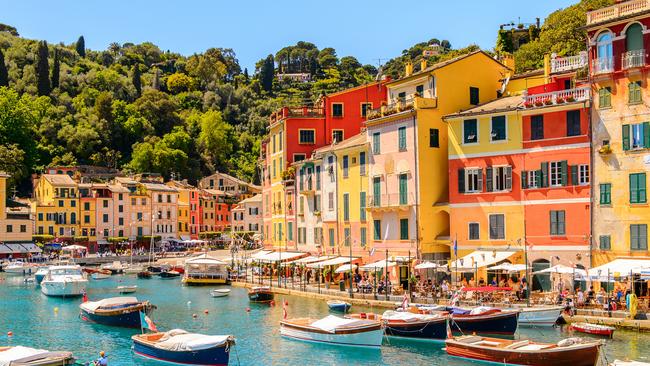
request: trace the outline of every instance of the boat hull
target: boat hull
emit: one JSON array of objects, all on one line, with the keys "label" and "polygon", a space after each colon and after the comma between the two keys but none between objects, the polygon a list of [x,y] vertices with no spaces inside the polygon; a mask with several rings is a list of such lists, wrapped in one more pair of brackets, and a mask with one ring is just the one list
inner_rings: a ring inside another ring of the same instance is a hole
[{"label": "boat hull", "polygon": [[203,350],[189,351],[172,351],[157,348],[141,342],[133,337],[133,351],[137,354],[148,358],[181,364],[192,365],[226,366],[229,361],[229,349],[228,344]]},{"label": "boat hull", "polygon": [[480,347],[448,340],[446,343],[446,351],[449,355],[458,357],[497,363],[502,364],[536,366],[545,366],[549,365],[558,366],[593,366],[597,364],[599,357],[599,345],[595,344],[587,345],[580,347],[552,348],[552,349],[537,351],[524,351],[508,350],[496,348]]},{"label": "boat hull", "polygon": [[561,307],[554,307],[550,308],[528,308],[521,311],[519,315],[518,322],[520,326],[551,326],[555,325],[558,319],[561,315],[563,308]]},{"label": "boat hull", "polygon": [[45,274],[43,273],[36,273],[34,277],[37,284],[40,284],[43,280],[45,276]]},{"label": "boat hull", "polygon": [[3,269],[5,270],[3,271],[9,275],[29,275],[36,271],[34,268],[30,267],[11,267]]},{"label": "boat hull", "polygon": [[447,336],[447,318],[442,318],[440,319],[433,319],[426,321],[409,322],[387,321],[383,321],[386,326],[385,331],[386,335],[391,336],[425,339],[445,340]]},{"label": "boat hull", "polygon": [[182,281],[185,285],[200,286],[216,285],[223,284],[227,284],[229,283],[227,279],[223,278],[197,278],[185,276]]},{"label": "boat hull", "polygon": [[81,296],[86,289],[87,280],[71,281],[52,281],[52,282],[44,280],[41,284],[41,289],[42,293],[48,296],[70,297]]},{"label": "boat hull", "polygon": [[141,328],[139,310],[131,311],[130,312],[112,315],[102,315],[94,313],[81,309],[81,316],[85,320],[104,325],[120,327],[135,328]]},{"label": "boat hull", "polygon": [[341,304],[328,304],[329,309],[333,311],[342,312],[347,312],[351,307],[351,305],[347,303],[343,303]]},{"label": "boat hull", "polygon": [[504,312],[493,313],[485,315],[453,315],[450,324],[451,330],[455,332],[483,334],[495,334],[512,335],[516,332],[518,324],[518,318],[519,312],[515,311],[502,311]]},{"label": "boat hull", "polygon": [[281,323],[280,334],[285,337],[302,341],[322,343],[341,346],[368,347],[380,347],[383,339],[383,330],[379,327],[373,330],[355,333],[347,333],[341,334],[322,332],[313,332],[290,326],[283,323]]},{"label": "boat hull", "polygon": [[253,302],[262,302],[260,303],[273,301],[274,297],[274,293],[267,291],[256,291],[254,292],[249,292],[248,295],[250,301]]},{"label": "boat hull", "polygon": [[572,324],[571,329],[575,331],[587,334],[600,336],[612,338],[615,329],[611,328],[594,328],[582,326],[578,324]]},{"label": "boat hull", "polygon": [[212,297],[225,297],[229,295],[230,294],[230,290],[226,290],[228,291],[212,291],[211,294]]}]

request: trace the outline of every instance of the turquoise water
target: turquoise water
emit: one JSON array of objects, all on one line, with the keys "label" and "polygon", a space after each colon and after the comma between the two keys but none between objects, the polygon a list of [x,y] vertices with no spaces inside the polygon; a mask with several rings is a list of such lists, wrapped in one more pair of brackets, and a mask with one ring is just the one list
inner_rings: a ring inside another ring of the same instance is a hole
[{"label": "turquoise water", "polygon": [[[109,279],[98,281],[90,280],[88,293],[90,301],[118,295],[114,289],[119,285],[138,284],[137,298],[150,301],[158,307],[153,317],[160,330],[181,328],[194,332],[210,334],[233,334],[237,340],[235,351],[231,353],[230,365],[471,365],[477,364],[449,357],[442,351],[443,343],[389,339],[380,350],[371,350],[306,343],[280,338],[278,323],[282,316],[282,306],[274,306],[249,304],[245,289],[233,288],[230,297],[212,298],[209,293],[210,287],[183,287],[179,280],[164,280],[157,278],[142,281],[132,276],[114,276]],[[162,365],[162,363],[144,359],[132,353],[130,336],[140,331],[98,325],[80,320],[78,306],[81,300],[45,297],[35,285],[23,283],[23,278],[0,274],[0,345],[21,345],[56,350],[70,350],[81,361],[85,362],[97,357],[100,350],[106,351],[111,365]],[[650,362],[650,335],[617,330],[613,340],[607,340],[606,353],[609,360],[626,357]],[[321,318],[329,313],[324,301],[288,296],[284,296],[289,303],[288,312],[290,317],[308,316]],[[565,328],[549,329],[522,329],[516,336],[554,342],[571,334]],[[353,311],[371,311],[371,308],[353,307]],[[12,337],[6,336],[9,331],[14,333]],[[374,309],[378,313],[384,309]],[[197,314],[196,320],[191,314]]]}]

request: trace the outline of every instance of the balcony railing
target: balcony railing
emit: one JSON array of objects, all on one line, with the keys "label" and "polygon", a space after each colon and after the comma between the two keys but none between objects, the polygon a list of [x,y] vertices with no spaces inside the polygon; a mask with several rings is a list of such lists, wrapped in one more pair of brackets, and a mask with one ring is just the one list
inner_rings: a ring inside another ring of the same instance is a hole
[{"label": "balcony railing", "polygon": [[585,101],[590,99],[590,91],[589,87],[582,87],[580,88],[570,89],[551,92],[538,94],[526,95],[524,100],[524,104],[527,108],[556,105],[564,103],[569,103],[577,101]]},{"label": "balcony railing", "polygon": [[598,74],[609,73],[613,72],[614,68],[614,65],[613,58],[608,57],[606,58],[598,58],[593,60],[592,63],[592,74]]},{"label": "balcony railing", "polygon": [[370,120],[375,119],[394,114],[414,108],[415,103],[414,102],[415,98],[409,98],[405,99],[399,99],[394,102],[390,104],[381,106],[381,107],[368,110],[367,115],[367,119]]},{"label": "balcony railing", "polygon": [[320,118],[324,117],[324,112],[323,108],[319,107],[309,107],[305,106],[303,107],[284,107],[270,116],[270,123],[273,124],[281,120],[288,118]]},{"label": "balcony railing", "polygon": [[587,25],[590,25],[612,20],[625,16],[627,16],[645,11],[650,10],[650,0],[634,0],[632,1],[626,1],[607,7],[591,11],[587,13]]},{"label": "balcony railing", "polygon": [[559,57],[555,54],[551,54],[551,73],[565,72],[574,70],[579,69],[588,65],[588,57],[587,52],[583,51],[578,54],[579,55],[563,57]]},{"label": "balcony railing", "polygon": [[622,56],[622,69],[628,69],[635,68],[645,66],[645,57],[646,57],[644,48],[643,49],[635,50],[625,52]]},{"label": "balcony railing", "polygon": [[415,199],[413,193],[393,193],[389,194],[371,195],[368,201],[367,208],[371,209],[386,210],[396,209],[401,210],[408,209],[408,207],[415,204]]}]

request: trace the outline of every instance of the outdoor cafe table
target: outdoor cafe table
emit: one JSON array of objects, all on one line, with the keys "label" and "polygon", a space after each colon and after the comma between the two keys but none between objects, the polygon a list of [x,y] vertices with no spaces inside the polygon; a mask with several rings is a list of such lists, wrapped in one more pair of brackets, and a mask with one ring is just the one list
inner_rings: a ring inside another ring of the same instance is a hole
[{"label": "outdoor cafe table", "polygon": [[510,291],[512,291],[512,287],[503,287],[487,286],[484,286],[480,287],[465,287],[460,290],[468,292],[470,291],[483,292]]}]

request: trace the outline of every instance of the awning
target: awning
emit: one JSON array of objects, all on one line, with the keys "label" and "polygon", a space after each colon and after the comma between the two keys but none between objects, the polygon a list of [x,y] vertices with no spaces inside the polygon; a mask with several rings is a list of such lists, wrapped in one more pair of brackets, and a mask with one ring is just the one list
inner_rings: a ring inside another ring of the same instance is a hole
[{"label": "awning", "polygon": [[415,266],[415,269],[419,270],[422,269],[446,269],[447,267],[447,265],[441,265],[439,264],[426,261],[424,262],[419,264]]},{"label": "awning", "polygon": [[355,257],[349,258],[351,257],[344,257],[340,256],[342,257],[336,257],[325,261],[313,263],[308,264],[307,267],[312,268],[321,268],[325,266],[330,266],[342,264],[351,262],[352,261],[359,259],[360,258]]},{"label": "awning", "polygon": [[384,259],[373,263],[367,264],[364,265],[360,267],[360,270],[364,271],[368,271],[381,270],[386,268],[387,267],[392,267],[396,265],[397,265],[397,263],[389,261],[388,262]]},{"label": "awning", "polygon": [[339,266],[335,271],[335,273],[344,273],[349,272],[358,266],[355,265],[353,264],[346,264]]},{"label": "awning", "polygon": [[2,243],[0,246],[0,254],[36,253],[41,253],[42,251],[38,246],[32,243]]},{"label": "awning", "polygon": [[629,273],[638,274],[645,270],[650,270],[650,259],[615,259],[615,260],[600,266],[592,268],[588,272],[590,277],[595,277],[606,278],[609,271],[610,277],[626,277],[631,274]]},{"label": "awning", "polygon": [[303,257],[307,255],[307,253],[301,252],[272,252],[260,257],[256,260],[263,262],[272,262],[285,261],[299,258]]},{"label": "awning", "polygon": [[325,255],[327,256],[320,256],[318,257],[314,256],[310,256],[291,261],[291,262],[288,263],[302,264],[315,263],[315,262],[324,261],[336,257],[334,256],[329,256]]},{"label": "awning", "polygon": [[495,266],[486,268],[488,269],[486,270],[501,270],[511,272],[516,272],[525,271],[526,269],[526,265],[524,264],[518,264],[502,263],[502,264]]},{"label": "awning", "polygon": [[62,248],[63,251],[86,251],[87,249],[88,248],[78,245],[70,245]]},{"label": "awning", "polygon": [[186,235],[182,235],[180,236],[181,240],[185,241],[189,241],[190,240],[190,236]]},{"label": "awning", "polygon": [[110,243],[105,239],[98,239],[97,242],[98,245],[107,245]]},{"label": "awning", "polygon": [[516,253],[512,251],[483,251],[479,250],[471,253],[453,262],[448,266],[452,270],[457,270],[461,271],[466,270],[473,270],[477,268],[481,268],[505,260]]},{"label": "awning", "polygon": [[185,260],[185,264],[195,264],[216,265],[226,265],[227,263],[216,258],[209,256],[206,254],[201,254],[201,255]]}]

